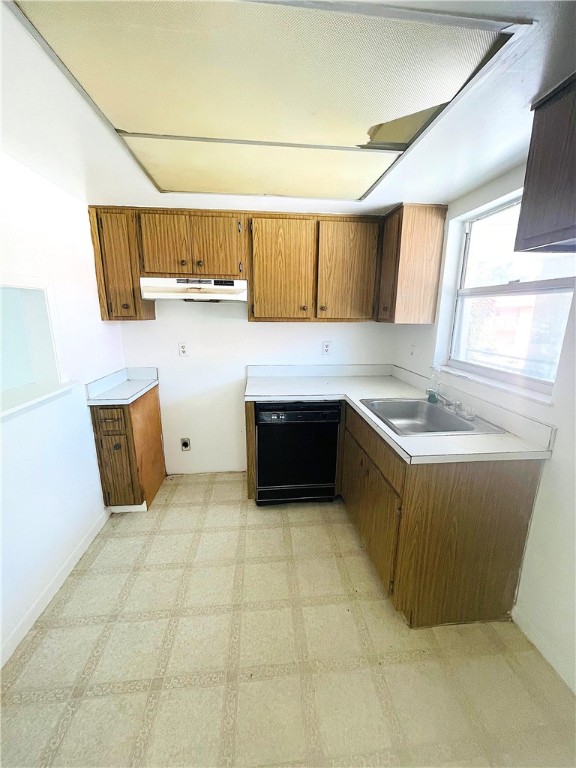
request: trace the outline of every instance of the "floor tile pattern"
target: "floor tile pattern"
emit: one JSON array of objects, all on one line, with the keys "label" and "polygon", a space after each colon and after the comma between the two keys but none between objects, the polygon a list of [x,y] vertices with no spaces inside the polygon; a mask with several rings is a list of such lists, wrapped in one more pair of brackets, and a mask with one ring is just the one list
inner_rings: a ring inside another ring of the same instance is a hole
[{"label": "floor tile pattern", "polygon": [[258,507],[246,499],[245,476],[240,473],[168,476],[149,512],[115,515],[110,519],[2,672],[2,766],[118,767],[125,766],[276,766],[284,768],[335,766],[537,766],[552,768],[575,765],[575,707],[573,694],[513,624],[490,623],[409,630],[386,597],[341,502]]}]

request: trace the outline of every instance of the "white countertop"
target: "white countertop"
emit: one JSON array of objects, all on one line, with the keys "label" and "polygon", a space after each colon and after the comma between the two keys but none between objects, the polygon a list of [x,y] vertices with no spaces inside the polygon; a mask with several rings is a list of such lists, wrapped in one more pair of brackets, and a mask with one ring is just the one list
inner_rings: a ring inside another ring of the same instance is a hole
[{"label": "white countertop", "polygon": [[133,368],[123,369],[100,379],[90,383],[86,386],[87,394],[87,405],[92,406],[117,405],[127,405],[133,402],[158,384],[157,368],[148,367],[146,368]]},{"label": "white countertop", "polygon": [[407,463],[415,464],[499,460],[548,459],[552,452],[545,447],[534,445],[511,433],[475,435],[433,435],[401,436],[396,434],[361,404],[360,399],[401,398],[425,398],[424,392],[389,375],[347,376],[249,376],[245,392],[245,401],[289,401],[295,399],[313,401],[341,399],[349,403]]}]

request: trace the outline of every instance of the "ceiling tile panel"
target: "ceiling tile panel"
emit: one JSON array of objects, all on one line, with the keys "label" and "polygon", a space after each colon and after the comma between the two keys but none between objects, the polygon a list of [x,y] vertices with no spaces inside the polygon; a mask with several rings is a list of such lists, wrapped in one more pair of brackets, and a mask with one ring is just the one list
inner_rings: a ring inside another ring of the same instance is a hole
[{"label": "ceiling tile panel", "polygon": [[19,6],[114,126],[126,132],[350,146],[366,143],[368,128],[450,101],[496,41],[498,32],[403,19],[390,19],[305,8],[235,2],[57,2],[20,2]]},{"label": "ceiling tile panel", "polygon": [[130,149],[163,191],[235,194],[270,195],[353,200],[360,198],[394,161],[399,154],[382,152],[308,149],[271,146],[154,139],[138,137],[124,137]]}]

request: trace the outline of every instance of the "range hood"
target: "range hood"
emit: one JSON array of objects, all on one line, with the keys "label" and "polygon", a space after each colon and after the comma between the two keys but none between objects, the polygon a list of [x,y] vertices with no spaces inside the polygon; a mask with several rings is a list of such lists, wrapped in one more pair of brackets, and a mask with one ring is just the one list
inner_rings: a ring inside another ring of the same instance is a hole
[{"label": "range hood", "polygon": [[143,299],[164,299],[203,302],[231,302],[236,301],[247,302],[247,280],[197,278],[140,278],[141,295]]}]

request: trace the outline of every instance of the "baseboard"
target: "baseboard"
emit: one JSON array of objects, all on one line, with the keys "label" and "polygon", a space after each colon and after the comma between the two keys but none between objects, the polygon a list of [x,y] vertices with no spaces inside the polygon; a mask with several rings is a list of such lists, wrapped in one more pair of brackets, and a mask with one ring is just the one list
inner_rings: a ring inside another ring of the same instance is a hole
[{"label": "baseboard", "polygon": [[2,640],[1,661],[2,666],[7,662],[25,636],[45,609],[108,519],[108,515],[103,511],[89,529],[78,544],[62,564],[56,573],[18,623],[7,638]]}]

